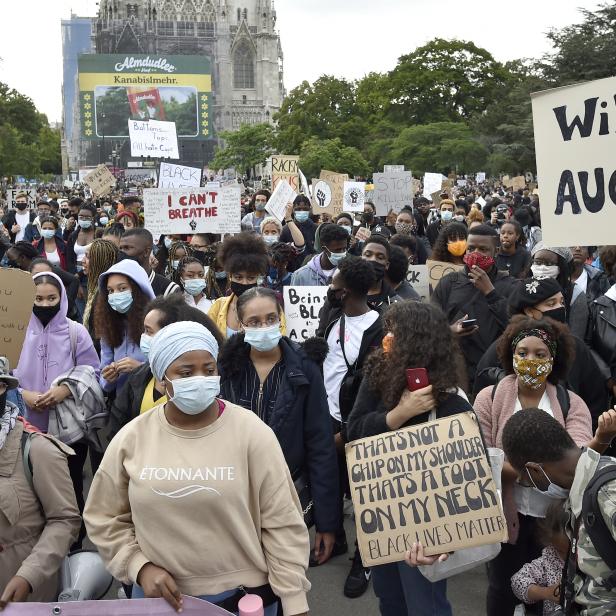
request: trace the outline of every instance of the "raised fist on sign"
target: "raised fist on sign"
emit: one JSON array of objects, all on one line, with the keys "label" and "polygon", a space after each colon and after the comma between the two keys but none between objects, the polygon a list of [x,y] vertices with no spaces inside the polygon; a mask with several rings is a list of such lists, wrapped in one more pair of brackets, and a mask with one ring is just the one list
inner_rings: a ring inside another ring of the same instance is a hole
[{"label": "raised fist on sign", "polygon": [[320,207],[324,207],[325,205],[325,201],[326,197],[325,193],[322,190],[318,189],[317,192],[316,196]]}]

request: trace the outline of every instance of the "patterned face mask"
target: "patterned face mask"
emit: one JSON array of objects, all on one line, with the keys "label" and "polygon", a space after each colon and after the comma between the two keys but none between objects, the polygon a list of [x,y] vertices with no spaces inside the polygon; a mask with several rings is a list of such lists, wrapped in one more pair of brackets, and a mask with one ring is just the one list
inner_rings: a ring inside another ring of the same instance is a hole
[{"label": "patterned face mask", "polygon": [[551,373],[553,368],[553,358],[541,359],[529,359],[523,358],[518,355],[514,355],[513,360],[513,368],[522,383],[528,387],[534,390],[541,388]]}]

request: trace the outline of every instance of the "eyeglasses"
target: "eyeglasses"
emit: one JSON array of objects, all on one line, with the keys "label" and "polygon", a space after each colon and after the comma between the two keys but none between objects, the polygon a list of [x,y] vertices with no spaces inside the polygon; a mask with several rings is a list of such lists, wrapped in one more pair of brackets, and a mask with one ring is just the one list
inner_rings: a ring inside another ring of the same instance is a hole
[{"label": "eyeglasses", "polygon": [[261,321],[257,318],[253,318],[244,323],[242,321],[242,326],[254,329],[257,328],[261,328],[272,327],[280,324],[279,317],[277,316],[271,315],[264,320],[266,321]]}]

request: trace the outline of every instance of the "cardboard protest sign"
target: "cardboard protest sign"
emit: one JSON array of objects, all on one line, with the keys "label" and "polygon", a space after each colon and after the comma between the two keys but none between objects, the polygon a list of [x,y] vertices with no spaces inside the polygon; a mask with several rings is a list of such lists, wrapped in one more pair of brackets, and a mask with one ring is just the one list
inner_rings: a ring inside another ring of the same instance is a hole
[{"label": "cardboard protest sign", "polygon": [[178,143],[175,123],[155,120],[144,121],[130,120],[129,118],[128,123],[131,148],[131,156],[144,157],[179,159]]},{"label": "cardboard protest sign", "polygon": [[84,178],[84,183],[91,188],[93,194],[99,196],[106,195],[116,184],[116,179],[105,164],[101,164]]},{"label": "cardboard protest sign", "polygon": [[376,212],[377,216],[386,216],[391,210],[397,213],[405,206],[412,206],[414,191],[413,179],[411,171],[402,171],[398,172],[374,173],[374,190],[372,194],[372,198],[376,208]]},{"label": "cardboard protest sign", "polygon": [[423,197],[429,198],[433,193],[441,190],[442,186],[442,181],[443,177],[441,173],[425,173],[423,181]]},{"label": "cardboard protest sign", "polygon": [[314,179],[312,181],[312,198],[311,200],[314,214],[329,213],[332,202],[332,188],[326,180]]},{"label": "cardboard protest sign", "polygon": [[17,366],[31,315],[35,294],[35,286],[30,274],[14,268],[0,268],[0,355],[7,356],[12,370]]},{"label": "cardboard protest sign", "polygon": [[287,335],[292,340],[300,342],[314,336],[319,322],[319,312],[327,297],[328,286],[283,286],[285,315],[287,326]]},{"label": "cardboard protest sign", "polygon": [[519,189],[524,190],[526,187],[526,180],[525,176],[516,176],[511,180],[512,182],[511,186],[514,191],[521,190]]},{"label": "cardboard protest sign", "polygon": [[445,553],[465,548],[507,541],[507,526],[476,416],[469,412],[351,442],[345,446],[352,499],[356,516],[357,538],[363,563],[365,567],[402,561],[414,542],[421,542],[426,555]]},{"label": "cardboard protest sign", "polygon": [[366,183],[364,182],[345,181],[343,185],[343,212],[363,212],[364,208]]},{"label": "cardboard protest sign", "polygon": [[[325,170],[322,170],[320,174],[320,180],[325,180],[329,185],[331,189],[331,202],[329,208],[325,213],[329,213],[333,217],[334,217],[343,212],[344,183],[349,180],[348,174],[341,174]],[[324,213],[322,209],[319,213]]]},{"label": "cardboard protest sign", "polygon": [[16,196],[21,193],[26,193],[28,197],[28,206],[31,210],[31,208],[35,207],[37,200],[37,193],[36,189],[33,188],[29,189],[7,189],[7,206],[12,209],[16,208],[15,207],[16,201]]},{"label": "cardboard protest sign", "polygon": [[406,170],[405,169],[404,165],[384,165],[384,173],[394,173],[403,172]]},{"label": "cardboard protest sign", "polygon": [[430,294],[430,284],[428,266],[426,265],[409,265],[407,272],[407,280],[413,288],[420,296],[422,301],[428,301]]},{"label": "cardboard protest sign", "polygon": [[285,214],[285,210],[288,203],[293,201],[297,194],[285,179],[277,184],[276,188],[268,201],[266,205],[266,210],[274,217],[283,222]]},{"label": "cardboard protest sign", "polygon": [[156,237],[162,234],[229,233],[240,233],[241,222],[240,207],[241,188],[237,184],[233,186],[225,187],[212,191],[205,188],[181,189],[143,189],[145,227]]},{"label": "cardboard protest sign", "polygon": [[616,226],[616,167],[614,156],[616,137],[612,107],[616,90],[616,76],[532,94],[533,119],[537,160],[537,175],[540,181],[543,240],[547,246],[600,245],[614,245],[614,230]]},{"label": "cardboard protest sign", "polygon": [[180,165],[173,164],[165,162],[161,162],[159,171],[158,188],[178,188],[199,187],[201,184],[201,169]]},{"label": "cardboard protest sign", "polygon": [[271,156],[272,176],[272,189],[275,190],[278,184],[282,181],[286,181],[297,194],[300,190],[299,177],[299,156],[277,155]]},{"label": "cardboard protest sign", "polygon": [[426,264],[428,268],[428,273],[430,289],[430,294],[432,294],[443,277],[451,273],[463,270],[464,266],[451,263],[431,260],[427,260]]},{"label": "cardboard protest sign", "polygon": [[430,198],[433,203],[433,204],[437,209],[440,208],[441,198],[441,190],[435,192],[430,195]]}]

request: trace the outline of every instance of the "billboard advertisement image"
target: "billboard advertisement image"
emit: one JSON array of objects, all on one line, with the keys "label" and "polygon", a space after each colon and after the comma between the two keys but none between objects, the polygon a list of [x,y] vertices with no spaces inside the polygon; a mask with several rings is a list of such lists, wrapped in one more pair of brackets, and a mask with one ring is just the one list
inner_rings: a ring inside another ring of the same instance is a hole
[{"label": "billboard advertisement image", "polygon": [[211,138],[210,106],[211,90],[211,65],[208,57],[201,56],[84,54],[79,56],[79,77],[81,124],[83,138],[92,140],[108,138],[128,138],[128,119],[145,121],[150,119],[175,123],[178,137],[199,140]]}]

